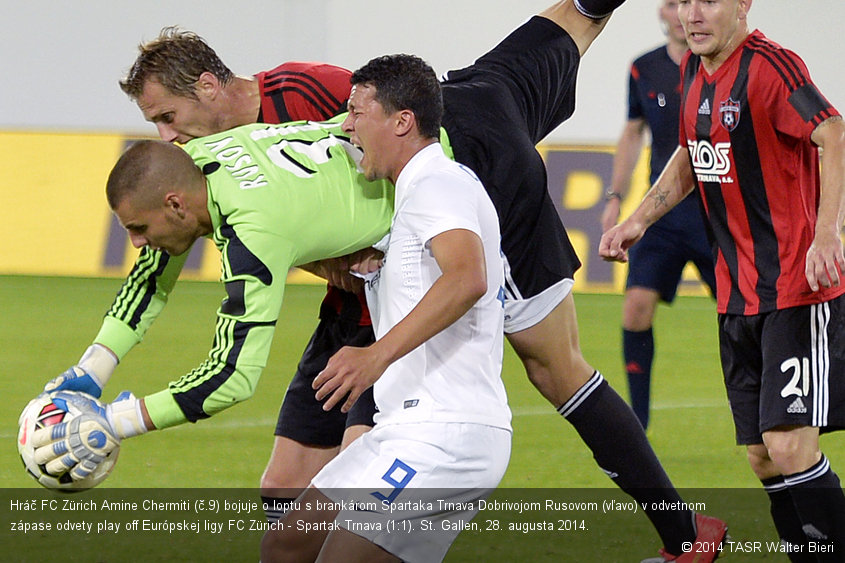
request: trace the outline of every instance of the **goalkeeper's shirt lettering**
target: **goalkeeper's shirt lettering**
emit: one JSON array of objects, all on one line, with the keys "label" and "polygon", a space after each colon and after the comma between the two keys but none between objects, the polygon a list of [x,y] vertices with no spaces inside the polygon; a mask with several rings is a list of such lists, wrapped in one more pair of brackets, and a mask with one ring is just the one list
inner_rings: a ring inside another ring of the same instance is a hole
[{"label": "goalkeeper's shirt lettering", "polygon": [[206,147],[216,160],[224,164],[224,168],[230,173],[233,178],[240,180],[239,188],[244,189],[251,189],[266,186],[268,183],[251,155],[245,152],[244,146],[230,146],[235,137],[230,136],[211,143],[206,143]]}]

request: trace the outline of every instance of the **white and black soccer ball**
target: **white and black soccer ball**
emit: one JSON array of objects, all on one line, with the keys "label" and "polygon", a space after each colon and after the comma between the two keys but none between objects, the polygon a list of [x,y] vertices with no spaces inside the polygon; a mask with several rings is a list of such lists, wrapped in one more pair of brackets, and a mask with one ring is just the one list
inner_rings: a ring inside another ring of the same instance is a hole
[{"label": "white and black soccer ball", "polygon": [[[42,393],[24,407],[19,418],[19,430],[17,444],[19,454],[26,470],[38,483],[47,488],[63,492],[75,492],[89,489],[96,486],[108,477],[115,465],[119,452],[119,446],[112,450],[90,475],[80,480],[73,480],[68,472],[56,476],[46,472],[46,466],[35,463],[34,448],[31,442],[35,430],[61,423],[67,423],[82,413],[78,406],[69,401],[65,402],[67,411],[61,409],[52,402],[54,394]],[[74,391],[62,391],[66,393],[83,393]],[[97,400],[85,395],[90,399]]]}]

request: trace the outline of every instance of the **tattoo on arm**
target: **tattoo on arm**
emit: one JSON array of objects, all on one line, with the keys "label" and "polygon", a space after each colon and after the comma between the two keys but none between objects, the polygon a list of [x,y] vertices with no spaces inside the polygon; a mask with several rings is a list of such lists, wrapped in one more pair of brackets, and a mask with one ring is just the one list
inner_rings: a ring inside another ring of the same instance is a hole
[{"label": "tattoo on arm", "polygon": [[654,200],[654,208],[655,210],[661,207],[668,207],[667,202],[667,197],[669,193],[667,190],[663,190],[655,189],[653,193],[649,196]]}]

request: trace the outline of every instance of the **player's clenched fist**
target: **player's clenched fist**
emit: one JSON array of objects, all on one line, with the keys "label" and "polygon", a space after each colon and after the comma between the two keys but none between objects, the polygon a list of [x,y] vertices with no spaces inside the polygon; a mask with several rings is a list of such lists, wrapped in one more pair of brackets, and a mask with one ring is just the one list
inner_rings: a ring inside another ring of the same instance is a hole
[{"label": "player's clenched fist", "polygon": [[601,238],[599,249],[599,254],[604,260],[611,261],[627,262],[627,250],[642,237],[645,231],[645,227],[640,223],[628,219],[605,232]]}]

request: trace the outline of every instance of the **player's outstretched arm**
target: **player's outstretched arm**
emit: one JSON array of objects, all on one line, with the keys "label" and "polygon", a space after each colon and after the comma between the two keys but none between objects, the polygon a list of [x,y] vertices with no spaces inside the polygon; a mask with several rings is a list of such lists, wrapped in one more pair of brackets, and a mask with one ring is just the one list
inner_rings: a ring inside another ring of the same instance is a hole
[{"label": "player's outstretched arm", "polygon": [[329,360],[326,367],[313,382],[318,401],[328,397],[323,407],[327,411],[347,397],[340,410],[347,412],[363,391],[372,386],[391,364],[452,324],[467,312],[487,291],[486,263],[481,238],[471,230],[453,229],[433,237],[430,242],[431,251],[442,273],[429,290],[407,316],[375,343],[367,348],[344,347]]},{"label": "player's outstretched arm", "polygon": [[604,260],[626,262],[628,249],[641,238],[647,228],[667,213],[695,188],[695,181],[689,158],[689,151],[684,147],[679,146],[651,189],[647,192],[643,200],[630,217],[604,234],[601,239],[599,247],[599,254]]},{"label": "player's outstretched arm", "polygon": [[821,190],[815,236],[806,256],[805,273],[808,283],[813,291],[818,291],[820,287],[829,287],[841,284],[841,276],[845,269],[845,257],[840,233],[845,219],[845,123],[840,116],[827,120],[818,126],[812,135],[812,140],[822,149]]},{"label": "player's outstretched arm", "polygon": [[122,285],[105,317],[95,341],[84,353],[78,363],[48,382],[43,389],[47,392],[66,390],[81,391],[98,398],[123,356],[142,339],[146,331],[164,307],[187,257],[187,252],[183,256],[173,257],[162,251],[144,248],[138,258],[126,281]]}]

